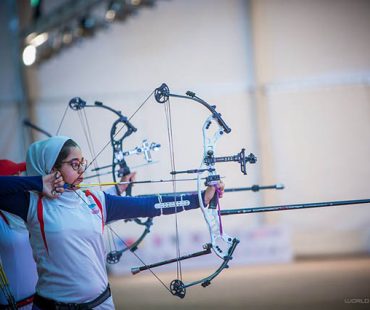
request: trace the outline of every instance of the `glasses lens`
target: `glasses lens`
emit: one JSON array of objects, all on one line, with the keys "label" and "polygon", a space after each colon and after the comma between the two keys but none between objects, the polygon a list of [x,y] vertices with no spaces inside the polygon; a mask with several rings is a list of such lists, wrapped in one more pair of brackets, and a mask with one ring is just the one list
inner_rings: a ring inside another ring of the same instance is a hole
[{"label": "glasses lens", "polygon": [[70,163],[73,170],[78,170],[80,166],[80,163],[75,161]]}]

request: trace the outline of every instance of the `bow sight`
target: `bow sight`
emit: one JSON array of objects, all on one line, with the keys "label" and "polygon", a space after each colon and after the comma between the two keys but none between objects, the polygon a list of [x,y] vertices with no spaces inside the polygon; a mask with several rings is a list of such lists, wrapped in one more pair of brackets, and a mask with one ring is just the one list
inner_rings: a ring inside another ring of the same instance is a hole
[{"label": "bow sight", "polygon": [[209,166],[214,164],[217,162],[237,162],[240,164],[241,172],[245,175],[247,174],[246,169],[246,165],[248,161],[251,165],[257,162],[257,160],[256,156],[252,153],[251,153],[247,156],[245,156],[245,149],[243,148],[239,153],[233,156],[214,157],[214,154],[212,150],[207,151],[207,155],[204,159],[205,164]]},{"label": "bow sight", "polygon": [[[246,165],[249,161],[250,164],[255,164],[257,161],[257,157],[252,153],[250,153],[247,157],[245,154],[245,150],[244,148],[237,154],[232,156],[214,157],[214,154],[212,150],[208,151],[206,156],[204,159],[204,163],[208,166],[212,166],[217,162],[238,162],[240,165],[241,171],[245,176],[247,173],[246,169]],[[172,171],[171,173],[172,175],[176,174],[189,173],[195,173],[206,172],[204,171],[212,172],[216,170],[213,168],[206,168],[204,169],[196,169],[176,171]]]}]

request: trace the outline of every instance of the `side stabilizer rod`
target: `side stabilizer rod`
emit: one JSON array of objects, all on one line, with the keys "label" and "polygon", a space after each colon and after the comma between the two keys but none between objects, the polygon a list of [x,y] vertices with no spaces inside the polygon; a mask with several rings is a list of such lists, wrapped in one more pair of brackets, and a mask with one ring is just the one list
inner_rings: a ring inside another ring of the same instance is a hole
[{"label": "side stabilizer rod", "polygon": [[236,209],[225,210],[221,210],[220,214],[223,215],[250,214],[251,213],[268,212],[279,211],[294,210],[312,208],[327,207],[331,207],[345,205],[363,204],[370,203],[370,199],[360,199],[358,200],[334,201],[326,202],[308,203],[300,204],[282,205],[274,206],[256,207]]},{"label": "side stabilizer rod", "polygon": [[204,250],[190,254],[186,255],[180,257],[167,260],[149,265],[145,265],[140,267],[135,267],[131,268],[131,273],[134,275],[142,271],[143,271],[157,267],[168,264],[188,259],[208,254],[212,253],[211,252],[212,244],[208,243],[203,246]]}]

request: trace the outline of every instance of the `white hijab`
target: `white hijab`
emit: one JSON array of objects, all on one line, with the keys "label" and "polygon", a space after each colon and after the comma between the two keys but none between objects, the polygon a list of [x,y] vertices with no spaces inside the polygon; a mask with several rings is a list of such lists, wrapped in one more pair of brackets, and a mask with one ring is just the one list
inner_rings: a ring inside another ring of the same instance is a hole
[{"label": "white hijab", "polygon": [[26,162],[26,174],[29,176],[43,176],[49,174],[54,166],[54,165],[65,142],[71,138],[64,136],[53,136],[53,137],[43,140],[35,142],[28,147]]}]

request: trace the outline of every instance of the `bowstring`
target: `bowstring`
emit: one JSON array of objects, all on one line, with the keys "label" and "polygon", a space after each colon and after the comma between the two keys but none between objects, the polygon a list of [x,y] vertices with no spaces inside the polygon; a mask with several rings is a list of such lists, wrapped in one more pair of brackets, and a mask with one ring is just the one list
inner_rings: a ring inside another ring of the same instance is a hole
[{"label": "bowstring", "polygon": [[[168,291],[171,293],[170,289],[167,286],[158,276],[152,269],[148,267],[148,269],[151,273],[166,289]],[[108,225],[104,226],[114,235],[127,247],[129,247],[127,243]],[[79,194],[77,190],[72,189],[75,194],[86,204],[89,210],[90,210],[89,203]],[[136,253],[131,251],[131,252],[144,266],[148,266],[140,256]],[[95,214],[98,216],[101,221],[103,221],[103,219],[100,213]]]},{"label": "bowstring", "polygon": [[[81,109],[76,111],[78,115],[82,129],[84,133],[88,147],[90,154],[90,158],[95,158],[96,154],[94,145],[88,120],[86,111],[85,109]],[[112,244],[114,244],[113,240],[113,236],[110,230],[107,231],[108,246],[111,251],[113,249]],[[93,165],[95,169],[99,166],[98,163],[97,159],[96,159]],[[101,180],[100,175],[97,175],[98,181],[98,183],[101,183]],[[102,188],[100,185],[100,190],[102,190]],[[87,169],[87,166],[85,170],[84,173]]]},{"label": "bowstring", "polygon": [[59,121],[59,125],[55,135],[57,136],[59,134],[60,130],[65,118],[68,111],[69,105],[67,104],[66,108],[60,122]]},{"label": "bowstring", "polygon": [[[177,211],[178,206],[177,205],[177,201],[176,174],[172,174],[172,186],[174,195],[175,209],[175,231],[176,239],[175,237],[176,245],[176,256],[177,260],[176,262],[177,266],[176,271],[177,269],[177,278],[182,281],[182,265],[180,259],[181,255],[179,235],[179,225]],[[174,142],[173,135],[172,118],[171,113],[171,107],[170,100],[167,100],[164,104],[165,115],[166,117],[167,133],[170,152],[171,171],[176,171],[175,158]]]},{"label": "bowstring", "polygon": [[[94,145],[87,115],[85,108],[77,111],[80,119],[80,124],[81,122],[83,130],[87,142],[90,153],[91,158],[95,158],[96,154]],[[115,250],[117,249],[115,244],[113,235],[109,229],[107,231],[108,249],[109,247],[110,251]],[[94,162],[94,169],[98,168],[99,165],[97,159]],[[101,183],[101,179],[99,173],[96,177],[98,178],[98,183],[100,184]],[[99,186],[99,189],[102,190],[102,186]]]},{"label": "bowstring", "polygon": [[[86,113],[85,109],[77,112],[80,119],[80,121],[82,125],[83,131],[85,135],[89,150],[91,158],[95,158],[96,154],[95,149],[92,138],[91,131]],[[94,162],[94,166],[95,170],[99,166],[97,160],[95,160]],[[100,184],[101,182],[101,180],[99,175],[97,175],[98,181]]]}]

